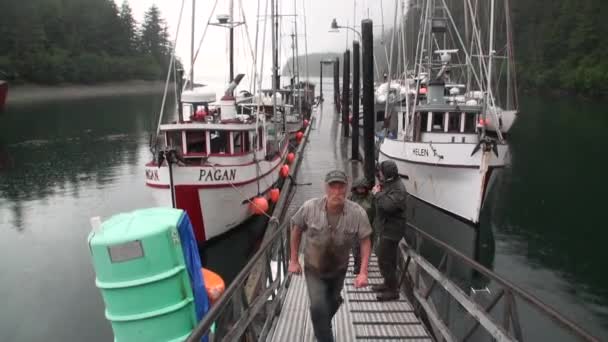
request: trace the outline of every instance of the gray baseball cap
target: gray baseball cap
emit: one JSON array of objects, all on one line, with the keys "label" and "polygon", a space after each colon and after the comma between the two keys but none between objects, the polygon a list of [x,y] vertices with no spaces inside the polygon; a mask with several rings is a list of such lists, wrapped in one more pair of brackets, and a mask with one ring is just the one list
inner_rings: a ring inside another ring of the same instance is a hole
[{"label": "gray baseball cap", "polygon": [[326,174],[325,181],[325,183],[340,182],[345,184],[349,183],[348,182],[347,176],[345,172],[340,170],[333,170]]}]

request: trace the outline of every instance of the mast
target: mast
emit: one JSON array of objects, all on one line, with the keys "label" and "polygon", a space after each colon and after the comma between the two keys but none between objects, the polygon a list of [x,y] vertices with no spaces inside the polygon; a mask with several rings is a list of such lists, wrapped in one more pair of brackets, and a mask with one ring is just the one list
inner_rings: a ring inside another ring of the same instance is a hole
[{"label": "mast", "polygon": [[[517,95],[511,75],[511,69],[513,66],[514,57],[513,52],[512,30],[511,26],[510,11],[510,0],[505,0],[505,14],[506,24],[507,46],[507,91],[507,106],[506,106],[508,110],[513,109],[517,107],[517,101],[516,97]],[[514,97],[512,93],[516,95]]]},{"label": "mast", "polygon": [[234,10],[234,4],[233,0],[231,0],[229,4],[230,25],[229,32],[229,82],[232,82],[234,78],[234,26],[233,24],[234,20],[233,16]]},{"label": "mast", "polygon": [[[469,15],[468,6],[467,4],[468,0],[464,0],[463,2],[464,6],[464,10],[465,30],[465,42],[469,43],[469,35],[470,37],[469,28]],[[470,63],[467,63],[466,70],[466,90],[464,91],[470,91],[471,84],[471,69],[470,71],[471,66]]]},{"label": "mast", "polygon": [[273,68],[277,68],[276,73],[273,73],[273,79],[275,79],[276,87],[275,92],[280,86],[280,77],[278,73],[278,59],[279,49],[278,44],[279,38],[278,40],[279,30],[279,19],[278,15],[279,11],[279,7],[278,0],[274,0],[270,2],[275,4],[274,6],[270,6],[274,8],[274,14],[271,13],[271,16],[274,23],[274,27],[273,42],[275,45],[273,49]]},{"label": "mast", "polygon": [[189,83],[190,89],[194,89],[194,46],[195,24],[195,10],[196,0],[192,0],[192,16],[191,21],[192,19],[191,39],[191,43],[190,64],[190,85]]},{"label": "mast", "polygon": [[[490,24],[489,31],[490,29],[489,38],[489,47],[487,79],[487,89],[488,95],[493,103],[492,96],[493,98],[492,89],[492,69],[493,65],[494,35],[494,10],[495,0],[490,0]],[[487,105],[491,103],[487,103]]]},{"label": "mast", "polygon": [[[304,27],[304,33],[305,53],[305,65],[306,79],[308,85],[309,79],[309,68],[308,59],[307,38],[307,22],[306,9],[306,5],[304,1],[302,2],[303,6]],[[314,98],[314,93],[313,96]]]},{"label": "mast", "polygon": [[[295,73],[295,85],[300,85],[299,70],[299,57],[298,42],[298,38],[297,33],[298,35],[297,22],[297,16],[295,13],[297,13],[297,0],[294,0],[294,30],[295,30],[294,35],[294,42],[296,66],[294,71]],[[298,95],[297,99],[298,103],[298,114],[301,114],[301,107],[302,99],[299,92],[301,90],[298,90]]]},{"label": "mast", "polygon": [[[271,26],[272,46],[272,54],[273,58],[272,65],[272,88],[273,110],[273,118],[276,118],[276,95],[278,79],[277,78],[277,56],[278,58],[277,52],[276,39],[278,27],[276,26],[275,17],[276,13],[275,12],[275,0],[271,0],[271,16],[272,22]],[[285,128],[285,120],[283,120],[283,128]]]}]

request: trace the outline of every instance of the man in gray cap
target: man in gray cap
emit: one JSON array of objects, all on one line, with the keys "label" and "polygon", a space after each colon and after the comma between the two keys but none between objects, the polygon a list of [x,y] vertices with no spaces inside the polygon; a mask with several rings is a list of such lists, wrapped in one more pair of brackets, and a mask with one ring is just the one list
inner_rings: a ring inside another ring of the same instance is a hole
[{"label": "man in gray cap", "polygon": [[334,342],[331,321],[343,301],[340,295],[343,285],[348,265],[349,256],[353,241],[357,235],[360,244],[361,256],[361,269],[354,282],[354,287],[362,287],[367,286],[367,270],[371,247],[370,237],[372,230],[365,210],[356,203],[346,199],[348,184],[347,175],[342,171],[336,170],[328,173],[325,178],[325,196],[306,201],[291,219],[291,252],[288,270],[294,274],[300,274],[302,270],[298,257],[301,238],[303,231],[307,235],[306,244],[304,248],[304,266],[305,276],[310,302],[311,318],[315,335],[319,342]]}]

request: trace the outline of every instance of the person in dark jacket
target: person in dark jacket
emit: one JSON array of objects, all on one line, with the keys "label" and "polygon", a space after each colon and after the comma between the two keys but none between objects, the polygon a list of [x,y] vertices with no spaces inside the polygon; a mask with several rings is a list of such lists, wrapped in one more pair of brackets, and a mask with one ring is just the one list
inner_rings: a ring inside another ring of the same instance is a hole
[{"label": "person in dark jacket", "polygon": [[407,193],[405,187],[400,179],[397,166],[393,160],[382,161],[379,167],[378,174],[381,183],[377,185],[371,190],[374,195],[376,210],[376,215],[374,225],[374,229],[379,236],[378,243],[378,261],[381,274],[384,279],[384,283],[371,288],[378,293],[377,298],[380,301],[388,301],[398,299],[399,295],[397,275],[397,259],[398,243],[403,236],[406,228],[406,203]]},{"label": "person in dark jacket", "polygon": [[[353,182],[351,189],[351,193],[348,198],[350,200],[360,205],[365,211],[369,220],[369,222],[373,224],[376,209],[375,208],[375,202],[373,196],[370,191],[370,186],[364,177]],[[354,260],[353,274],[359,274],[361,265],[360,244],[355,241],[353,243],[352,253]],[[373,247],[375,235],[373,230],[370,239]]]}]

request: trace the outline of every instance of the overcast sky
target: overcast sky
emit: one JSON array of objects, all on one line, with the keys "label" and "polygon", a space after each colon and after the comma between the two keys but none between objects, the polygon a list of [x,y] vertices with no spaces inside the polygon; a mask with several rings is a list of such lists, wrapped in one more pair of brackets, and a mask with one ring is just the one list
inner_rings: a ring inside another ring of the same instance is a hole
[{"label": "overcast sky", "polygon": [[[352,26],[355,21],[359,26],[361,20],[369,16],[377,26],[374,30],[375,35],[382,33],[380,25],[384,19],[385,29],[391,26],[394,18],[395,1],[402,2],[403,0],[297,0],[297,18],[298,32],[301,36],[298,45],[299,51],[302,56],[305,48],[304,33],[304,10],[306,14],[306,24],[308,39],[308,52],[343,52],[347,44],[352,45],[353,33],[343,29],[337,33],[328,32],[332,19],[336,18],[339,24]],[[202,44],[201,53],[195,64],[195,81],[205,83],[223,82],[228,79],[227,46],[228,30],[210,25]],[[182,0],[127,0],[132,8],[136,21],[141,22],[145,11],[153,4],[159,7],[162,15],[168,24],[170,35],[174,40],[177,30],[180,8]],[[181,59],[189,70],[192,8],[192,0],[185,0],[184,8],[176,48],[177,54]],[[252,74],[251,68],[252,64],[251,52],[245,39],[245,30],[243,25],[235,30],[235,73]],[[260,16],[264,15],[267,0],[234,0],[235,16],[240,20],[239,7],[242,3],[250,39],[252,46],[255,40],[258,3],[260,4]],[[195,46],[199,43],[208,20],[215,0],[196,0]],[[293,30],[294,17],[282,17],[282,54],[280,65],[286,61],[291,52],[289,35]],[[271,55],[270,50],[270,26],[267,27],[265,48],[259,43],[258,53],[266,51],[263,71],[265,80],[270,72]],[[294,0],[279,0],[280,12],[284,14],[294,14]],[[217,14],[228,14],[228,0],[218,0],[212,21],[216,21]],[[263,24],[260,25],[258,40],[262,42]],[[114,0],[120,5],[123,0]],[[385,15],[381,16],[381,6]],[[262,58],[258,57],[259,66]]]}]

